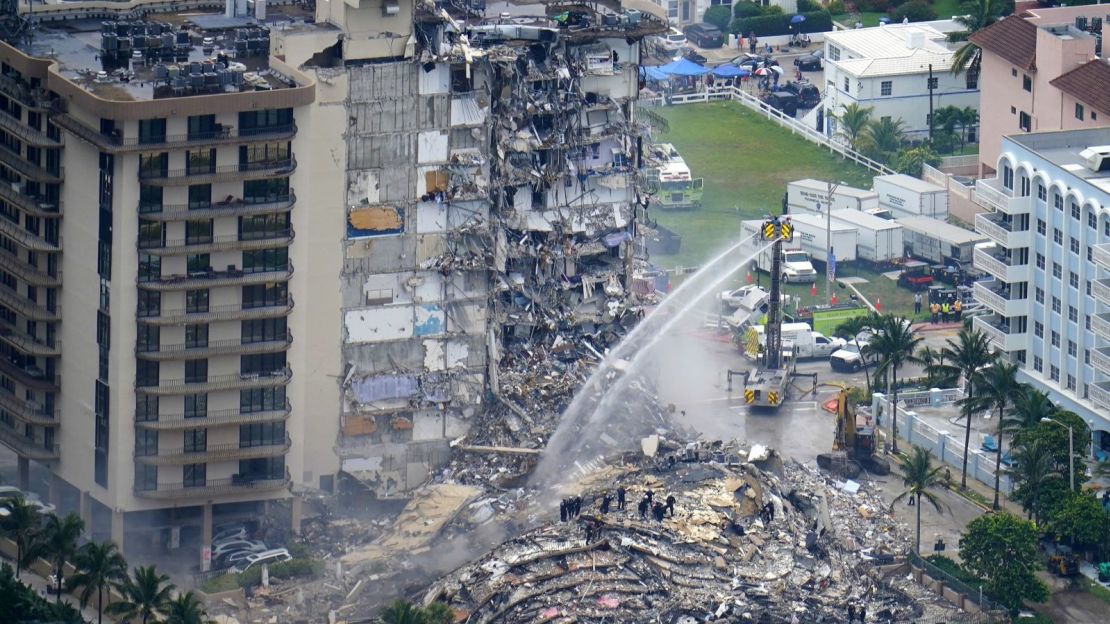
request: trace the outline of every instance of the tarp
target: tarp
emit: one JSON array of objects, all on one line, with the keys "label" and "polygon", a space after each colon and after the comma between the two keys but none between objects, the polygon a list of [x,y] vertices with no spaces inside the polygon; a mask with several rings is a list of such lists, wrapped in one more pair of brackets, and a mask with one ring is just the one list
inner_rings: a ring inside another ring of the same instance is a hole
[{"label": "tarp", "polygon": [[668,75],[659,70],[659,66],[641,66],[641,73],[647,80],[658,81],[664,81],[668,79]]},{"label": "tarp", "polygon": [[715,77],[724,78],[744,77],[752,75],[748,69],[729,64],[724,64],[718,66],[711,71]]},{"label": "tarp", "polygon": [[683,58],[670,63],[657,67],[663,73],[674,76],[700,76],[709,72],[710,70],[695,63],[687,59]]}]

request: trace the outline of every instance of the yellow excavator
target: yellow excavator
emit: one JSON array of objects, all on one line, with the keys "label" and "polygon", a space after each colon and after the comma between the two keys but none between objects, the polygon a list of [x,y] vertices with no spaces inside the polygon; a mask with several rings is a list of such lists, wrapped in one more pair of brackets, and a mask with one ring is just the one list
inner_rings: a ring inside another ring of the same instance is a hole
[{"label": "yellow excavator", "polygon": [[817,462],[819,467],[844,477],[854,479],[863,471],[882,476],[890,473],[890,463],[878,453],[876,429],[870,419],[857,417],[855,405],[850,401],[848,389],[842,387],[835,400],[835,428],[832,453],[817,455]]}]

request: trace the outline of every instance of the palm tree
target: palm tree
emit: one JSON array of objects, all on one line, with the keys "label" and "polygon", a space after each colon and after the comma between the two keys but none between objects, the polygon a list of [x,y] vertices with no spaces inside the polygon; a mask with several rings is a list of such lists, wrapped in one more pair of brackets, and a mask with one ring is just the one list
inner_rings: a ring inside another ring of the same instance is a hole
[{"label": "palm tree", "polygon": [[981,49],[976,45],[966,41],[970,35],[991,25],[1013,10],[1013,0],[971,0],[961,5],[961,10],[967,14],[953,18],[963,26],[964,30],[953,32],[948,35],[949,40],[953,42],[965,41],[964,45],[957,50],[953,58],[952,74],[957,74],[967,71],[972,71],[978,75],[981,62]]},{"label": "palm tree", "polygon": [[168,603],[165,610],[166,614],[165,624],[209,624],[210,622],[203,604],[193,591],[189,591],[179,595]]},{"label": "palm tree", "polygon": [[871,121],[867,124],[860,142],[871,155],[875,158],[886,160],[900,148],[904,140],[904,123],[901,119],[895,120],[885,117],[877,121]]},{"label": "palm tree", "polygon": [[917,445],[912,445],[911,452],[899,462],[903,472],[903,482],[906,489],[894,499],[892,505],[899,502],[908,496],[915,498],[916,514],[916,541],[915,552],[920,552],[921,520],[920,514],[922,497],[928,500],[938,512],[942,511],[940,501],[931,489],[943,486],[943,479],[940,475],[943,465],[934,467],[931,462],[931,456],[927,450]]},{"label": "palm tree", "polygon": [[972,107],[965,107],[963,111],[961,124],[963,132],[961,146],[966,145],[969,140],[970,130],[978,125],[980,116],[979,111]]},{"label": "palm tree", "polygon": [[1013,453],[1016,464],[1012,474],[1015,488],[1023,491],[1022,504],[1027,514],[1035,523],[1040,524],[1041,495],[1051,480],[1062,476],[1056,465],[1052,449],[1040,439],[1034,438],[1016,446]]},{"label": "palm tree", "polygon": [[912,330],[909,322],[889,314],[884,316],[877,332],[870,345],[871,349],[880,355],[881,360],[876,372],[876,376],[890,371],[890,387],[893,397],[891,420],[891,451],[897,454],[897,415],[898,393],[897,381],[898,369],[908,363],[919,363],[920,359],[915,355],[918,345],[924,339]]},{"label": "palm tree", "polygon": [[392,603],[382,614],[381,618],[384,624],[421,624],[423,617],[421,610],[408,602],[399,600]]},{"label": "palm tree", "polygon": [[122,583],[117,584],[117,588],[124,598],[120,601],[112,603],[107,608],[108,613],[120,616],[120,622],[130,623],[137,618],[143,624],[148,624],[159,614],[166,611],[170,596],[175,587],[167,576],[157,572],[154,566],[135,567],[132,577],[125,577]]},{"label": "palm tree", "polygon": [[1051,417],[1057,409],[1047,394],[1030,386],[1025,386],[1013,397],[1013,406],[1007,424],[1008,430],[1015,431],[1030,429],[1036,426],[1045,418]]},{"label": "palm tree", "polygon": [[856,103],[851,103],[843,107],[842,111],[830,116],[838,121],[838,134],[845,138],[853,149],[858,149],[859,141],[870,121],[873,107],[863,107]]},{"label": "palm tree", "polygon": [[104,591],[123,581],[127,575],[126,563],[117,546],[111,541],[101,543],[87,543],[78,550],[74,563],[77,571],[67,582],[67,590],[72,591],[81,587],[79,597],[82,607],[86,607],[95,592],[97,598],[98,624],[101,624],[104,604]]},{"label": "palm tree", "polygon": [[16,578],[19,578],[23,567],[34,555],[39,536],[41,517],[37,508],[19,496],[9,500],[7,504],[9,514],[0,519],[0,525],[3,529],[4,533],[16,543]]},{"label": "palm tree", "polygon": [[980,331],[964,327],[960,329],[955,342],[951,339],[946,341],[947,345],[942,350],[949,371],[955,375],[961,375],[965,381],[965,397],[957,403],[963,408],[965,421],[965,447],[963,453],[961,487],[966,489],[967,466],[970,446],[971,419],[975,401],[975,385],[982,368],[993,361],[994,356],[991,351],[989,338]]},{"label": "palm tree", "polygon": [[869,374],[858,339],[859,334],[866,330],[872,329],[878,316],[872,313],[868,315],[862,315],[849,318],[841,322],[835,329],[835,333],[844,336],[850,336],[852,341],[860,355],[860,364],[864,369],[866,386],[868,395],[871,395],[871,384]]},{"label": "palm tree", "polygon": [[945,134],[949,135],[954,139],[953,144],[953,150],[955,141],[960,136],[956,131],[957,125],[962,125],[964,116],[963,109],[955,106],[944,106],[935,110],[931,120],[931,129],[942,128]]},{"label": "palm tree", "polygon": [[968,398],[971,410],[994,409],[997,413],[997,451],[995,471],[993,509],[997,511],[1000,507],[999,491],[1001,468],[1001,460],[1003,453],[1003,434],[1006,430],[1006,413],[1015,397],[1020,393],[1022,385],[1016,379],[1018,365],[1009,362],[998,361],[983,373],[979,381],[977,396]]},{"label": "palm tree", "polygon": [[57,587],[56,601],[60,602],[62,589],[64,580],[63,576],[65,563],[76,555],[78,548],[78,542],[84,530],[84,522],[77,514],[71,513],[62,518],[52,513],[47,518],[42,530],[37,550],[41,556],[51,562],[55,575]]}]

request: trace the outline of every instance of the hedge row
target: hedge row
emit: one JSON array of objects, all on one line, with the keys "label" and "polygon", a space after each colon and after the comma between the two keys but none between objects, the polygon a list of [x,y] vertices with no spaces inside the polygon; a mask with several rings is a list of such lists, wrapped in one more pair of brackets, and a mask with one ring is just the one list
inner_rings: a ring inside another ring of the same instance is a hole
[{"label": "hedge row", "polygon": [[[262,571],[260,566],[253,566],[245,572],[240,574],[226,574],[211,579],[206,582],[203,589],[206,593],[216,593],[236,589],[240,587],[245,588],[261,584]],[[270,565],[270,578],[293,578],[303,576],[311,576],[319,574],[323,571],[323,564],[318,561],[302,558]]]},{"label": "hedge row", "polygon": [[811,33],[818,32],[826,32],[832,30],[832,19],[829,11],[818,11],[800,14],[806,18],[805,22],[793,25],[795,30],[791,31],[790,15],[763,15],[751,17],[733,19],[729,26],[729,32],[746,36],[750,33],[754,33],[757,37],[762,36],[787,35],[793,32]]}]

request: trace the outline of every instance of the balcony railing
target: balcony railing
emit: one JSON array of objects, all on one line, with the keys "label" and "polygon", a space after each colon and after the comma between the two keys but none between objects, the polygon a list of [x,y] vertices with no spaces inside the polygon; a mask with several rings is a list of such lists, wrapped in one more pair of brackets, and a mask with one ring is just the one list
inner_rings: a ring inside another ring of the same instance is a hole
[{"label": "balcony railing", "polygon": [[166,345],[136,345],[136,352],[139,358],[153,360],[192,359],[203,357],[209,357],[232,354],[251,354],[276,352],[288,349],[292,341],[292,333],[288,330],[285,336],[279,339],[251,342],[245,342],[241,339],[234,339],[210,341],[203,345],[191,345],[186,343]]},{"label": "balcony railing", "polygon": [[1088,385],[1088,395],[1093,403],[1097,406],[1103,409],[1110,410],[1110,381],[1104,381]]},{"label": "balcony railing", "polygon": [[1030,245],[1032,238],[1031,232],[1027,230],[1014,231],[1012,222],[1008,222],[1005,215],[994,213],[982,213],[975,216],[975,229],[1006,248],[1024,247]]},{"label": "balcony railing", "polygon": [[1105,375],[1110,375],[1110,346],[1090,350],[1090,363],[1094,368]]},{"label": "balcony railing", "polygon": [[137,136],[121,137],[118,132],[109,134],[103,133],[69,114],[58,112],[51,117],[54,123],[102,149],[111,152],[126,152],[200,146],[205,145],[240,144],[286,139],[296,136],[297,126],[293,124],[265,128],[236,130],[230,127],[219,127],[208,131],[185,134],[141,137]]},{"label": "balcony railing", "polygon": [[158,419],[153,421],[147,420],[134,422],[137,428],[155,430],[170,430],[191,429],[201,427],[231,426],[247,424],[283,421],[288,419],[291,413],[291,406],[287,402],[283,409],[244,413],[238,409],[211,411],[202,416],[187,416],[183,413],[167,414],[159,414]]},{"label": "balcony railing", "polygon": [[52,312],[32,302],[22,295],[7,288],[0,287],[0,303],[7,307],[16,313],[32,320],[52,321],[56,321],[60,320],[60,314],[56,312]]},{"label": "balcony railing", "polygon": [[0,389],[0,406],[18,419],[27,423],[48,426],[57,426],[59,422],[53,413],[46,411],[43,407],[32,401],[22,399],[5,389]]},{"label": "balcony railing", "polygon": [[152,183],[175,184],[195,184],[287,175],[296,169],[297,163],[295,157],[285,159],[228,165],[169,170],[146,168],[139,168],[138,175],[139,179]]},{"label": "balcony railing", "polygon": [[278,491],[288,488],[291,484],[290,476],[287,471],[283,479],[261,479],[238,475],[227,479],[207,480],[204,485],[186,485],[182,483],[159,484],[156,490],[135,490],[135,496],[141,498],[166,500],[167,499],[195,499],[226,495],[253,494]]},{"label": "balcony railing", "polygon": [[973,259],[973,266],[990,274],[1000,281],[1011,283],[1030,280],[1030,264],[1013,264],[1013,260],[1006,259],[1004,255],[1000,255],[997,251],[993,252],[987,248],[978,247],[974,250]]},{"label": "balcony railing", "polygon": [[0,233],[14,240],[22,246],[28,249],[36,251],[55,252],[60,250],[59,246],[53,244],[4,218],[0,218]]},{"label": "balcony railing", "polygon": [[995,312],[1006,317],[1021,315],[1021,308],[1027,303],[1027,299],[1014,299],[1002,288],[992,287],[990,282],[981,282],[974,283],[973,292],[973,297]]},{"label": "balcony railing", "polygon": [[1001,187],[997,178],[993,179],[981,179],[976,181],[975,190],[975,201],[981,205],[987,208],[999,211],[1005,211],[1007,207],[1011,195],[1009,191]]},{"label": "balcony railing", "polygon": [[1092,294],[1096,300],[1110,307],[1110,278],[1096,279],[1092,284]]},{"label": "balcony railing", "polygon": [[36,267],[29,264],[21,257],[13,257],[9,256],[4,258],[4,270],[12,274],[33,286],[50,287],[57,287],[61,285],[61,280],[60,276],[52,276]]},{"label": "balcony railing", "polygon": [[208,444],[203,450],[187,450],[183,447],[170,449],[159,448],[157,454],[151,455],[135,455],[135,462],[141,464],[159,465],[174,464],[187,464],[262,458],[278,456],[287,453],[291,446],[291,439],[287,436],[284,441],[267,444],[245,447],[241,447],[239,442],[224,444]]},{"label": "balcony railing", "polygon": [[61,348],[59,344],[51,345],[35,337],[30,335],[18,328],[9,325],[4,322],[0,322],[0,340],[10,345],[22,353],[37,357],[57,357],[61,355]]},{"label": "balcony railing", "polygon": [[1110,313],[1102,313],[1091,316],[1092,324],[1092,330],[1096,335],[1105,340],[1110,341]]},{"label": "balcony railing", "polygon": [[231,286],[288,281],[293,273],[293,266],[290,261],[285,269],[245,272],[238,269],[231,269],[224,271],[211,271],[201,274],[161,276],[155,279],[144,279],[140,277],[137,281],[140,288],[151,290],[165,291],[182,290],[223,286]]},{"label": "balcony railing", "polygon": [[155,395],[171,395],[194,394],[230,390],[236,390],[282,386],[288,384],[291,378],[291,369],[287,367],[281,370],[268,373],[242,374],[238,373],[227,375],[209,376],[206,380],[196,381],[188,380],[184,378],[165,380],[161,380],[158,385],[144,386],[136,386],[136,392],[140,394]]},{"label": "balcony railing", "polygon": [[295,236],[294,229],[290,228],[284,231],[268,233],[264,236],[254,235],[230,235],[176,239],[172,239],[164,241],[138,241],[137,246],[141,251],[154,255],[173,255],[206,253],[231,250],[248,250],[286,246],[292,243]]},{"label": "balcony railing", "polygon": [[49,98],[46,90],[41,88],[32,88],[23,80],[0,74],[0,89],[5,94],[17,100],[25,106],[32,109],[43,110],[49,108],[50,104]]},{"label": "balcony railing", "polygon": [[21,457],[41,461],[57,460],[59,456],[59,449],[57,444],[45,445],[43,441],[28,438],[20,433],[0,423],[0,442]]},{"label": "balcony railing", "polygon": [[50,376],[37,368],[19,365],[5,358],[0,358],[0,371],[16,382],[33,390],[57,392],[60,390],[60,376]]},{"label": "balcony railing", "polygon": [[973,322],[975,328],[983,332],[996,346],[1005,351],[1012,351],[1024,349],[1027,343],[1027,334],[1023,332],[1018,333],[1012,327],[1007,319],[993,315],[974,317]]},{"label": "balcony railing", "polygon": [[0,198],[12,203],[32,216],[37,216],[47,218],[56,218],[60,216],[62,211],[62,206],[60,202],[51,202],[44,196],[30,194],[23,191],[23,183],[15,182],[6,179],[0,178]]},{"label": "balcony railing", "polygon": [[269,201],[246,201],[234,198],[229,201],[218,202],[203,206],[192,206],[187,204],[171,205],[139,206],[138,212],[143,219],[159,221],[192,220],[214,218],[247,216],[285,212],[291,210],[296,201],[295,194],[290,189],[290,195]]},{"label": "balcony railing", "polygon": [[254,307],[244,307],[240,304],[235,304],[216,306],[211,306],[203,310],[190,310],[186,308],[163,308],[156,312],[141,310],[137,312],[138,321],[143,323],[161,325],[173,325],[203,323],[216,321],[270,318],[288,315],[291,311],[294,304],[290,295],[286,302]]},{"label": "balcony railing", "polygon": [[11,116],[0,112],[0,128],[18,138],[29,145],[46,148],[57,148],[62,146],[61,142],[51,138],[45,134],[25,124]]},{"label": "balcony railing", "polygon": [[17,172],[22,176],[29,179],[44,183],[61,183],[64,178],[64,168],[59,167],[57,171],[52,171],[38,165],[29,162],[25,160],[20,156],[13,154],[4,150],[0,150],[0,163]]}]

